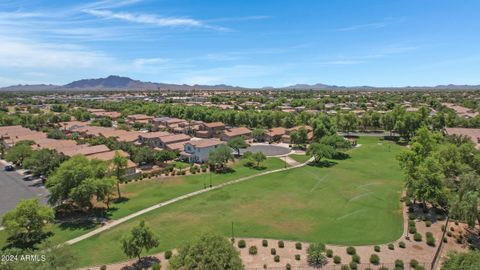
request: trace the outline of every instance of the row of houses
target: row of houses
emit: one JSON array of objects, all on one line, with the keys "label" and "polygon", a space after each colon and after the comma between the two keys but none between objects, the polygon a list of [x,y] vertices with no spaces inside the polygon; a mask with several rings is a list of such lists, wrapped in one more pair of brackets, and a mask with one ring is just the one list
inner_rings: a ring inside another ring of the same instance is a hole
[{"label": "row of houses", "polygon": [[62,123],[63,130],[67,133],[76,133],[83,137],[96,137],[100,136],[108,138],[111,137],[121,142],[132,143],[138,145],[143,145],[148,146],[155,150],[162,150],[177,151],[180,153],[181,157],[190,162],[204,162],[208,160],[208,154],[209,152],[225,142],[217,138],[202,138],[192,137],[184,133],[176,134],[165,131],[145,132],[120,130],[113,128],[106,127],[90,126],[85,122],[78,122],[74,121],[70,122]]},{"label": "row of houses", "polygon": [[75,155],[82,155],[90,159],[96,159],[109,162],[111,161],[117,152],[121,155],[127,157],[127,165],[126,172],[127,176],[135,175],[136,171],[137,165],[129,159],[128,153],[120,150],[115,151],[111,150],[105,145],[96,145],[94,146],[86,144],[77,144],[77,142],[73,140],[57,140],[48,138],[45,133],[28,129],[20,126],[5,126],[0,128],[0,138],[2,142],[7,149],[13,146],[20,141],[33,141],[32,148],[35,149],[47,149],[54,150],[58,153],[68,157],[71,157]]}]

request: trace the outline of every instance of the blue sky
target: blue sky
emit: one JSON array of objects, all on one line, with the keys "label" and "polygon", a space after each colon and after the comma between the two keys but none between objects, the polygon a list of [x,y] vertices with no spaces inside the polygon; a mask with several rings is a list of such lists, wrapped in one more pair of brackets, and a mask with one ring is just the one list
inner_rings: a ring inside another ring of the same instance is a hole
[{"label": "blue sky", "polygon": [[455,84],[480,84],[480,1],[474,0],[292,0],[143,0],[61,1],[1,0],[0,5],[0,86],[22,83],[48,83],[63,84],[82,78],[95,78],[115,74],[147,81],[195,84],[229,84],[249,87],[284,86],[299,83],[320,83],[351,86],[363,85],[384,86]]}]

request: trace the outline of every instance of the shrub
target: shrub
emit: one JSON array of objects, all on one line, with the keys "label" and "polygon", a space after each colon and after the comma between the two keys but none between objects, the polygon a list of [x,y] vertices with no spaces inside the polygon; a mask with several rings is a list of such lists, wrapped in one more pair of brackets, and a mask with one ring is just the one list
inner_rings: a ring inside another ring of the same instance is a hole
[{"label": "shrub", "polygon": [[448,243],[448,239],[445,237],[444,236],[443,241],[444,243]]},{"label": "shrub", "polygon": [[301,250],[302,248],[302,244],[299,242],[298,241],[295,245],[295,246],[297,250]]},{"label": "shrub", "polygon": [[154,270],[160,270],[161,269],[161,265],[159,263],[155,263],[153,264],[151,269]]},{"label": "shrub", "polygon": [[249,249],[249,254],[252,255],[256,255],[257,253],[257,247],[255,246],[251,246]]},{"label": "shrub", "polygon": [[321,243],[314,243],[310,244],[307,250],[307,261],[308,265],[317,268],[321,267],[326,264],[328,262],[326,258],[323,254],[325,250],[325,245]]},{"label": "shrub", "polygon": [[415,218],[415,214],[413,213],[409,213],[409,220],[414,220]]},{"label": "shrub", "polygon": [[416,227],[414,226],[409,226],[409,233],[414,234],[417,232]]},{"label": "shrub", "polygon": [[284,242],[282,241],[278,241],[278,247],[280,248],[284,248]]},{"label": "shrub", "polygon": [[268,241],[267,240],[263,240],[262,242],[262,246],[264,247],[268,247]]},{"label": "shrub", "polygon": [[375,247],[374,245],[374,251],[376,252],[380,252],[381,249],[380,246],[376,245]]},{"label": "shrub", "polygon": [[239,240],[238,243],[238,247],[241,248],[245,248],[246,246],[246,242],[243,240]]},{"label": "shrub", "polygon": [[295,256],[295,260],[299,261],[301,258],[300,254],[296,254]]},{"label": "shrub", "polygon": [[351,270],[357,270],[358,268],[357,263],[352,261],[349,265]]},{"label": "shrub", "polygon": [[450,227],[450,229],[452,232],[455,231],[454,227]]},{"label": "shrub", "polygon": [[376,254],[372,254],[370,257],[370,263],[377,265],[380,263],[380,259],[378,255]]},{"label": "shrub", "polygon": [[405,248],[406,246],[405,242],[402,241],[401,240],[398,244],[400,248]]},{"label": "shrub", "polygon": [[390,243],[389,245],[388,243],[388,249],[393,250],[394,250],[394,244]]},{"label": "shrub", "polygon": [[346,265],[342,265],[344,266],[341,266],[340,270],[350,270],[348,266]]},{"label": "shrub", "polygon": [[352,256],[352,262],[359,263],[360,263],[360,256],[356,254]]},{"label": "shrub", "polygon": [[333,250],[329,249],[326,250],[326,255],[328,258],[332,258],[333,256]]},{"label": "shrub", "polygon": [[334,256],[333,258],[333,262],[336,264],[340,264],[341,262],[341,257],[339,256]]},{"label": "shrub", "polygon": [[285,270],[286,269],[287,270],[291,270],[291,265],[287,263],[286,266]]},{"label": "shrub", "polygon": [[448,237],[452,237],[453,233],[452,235],[452,232],[448,231],[447,234]]},{"label": "shrub", "polygon": [[422,241],[422,235],[418,233],[415,233],[414,236],[414,240],[418,242]]},{"label": "shrub", "polygon": [[415,226],[415,221],[413,220],[409,220],[409,223],[408,221],[409,226]]},{"label": "shrub", "polygon": [[165,260],[166,258],[167,260],[171,258],[172,254],[172,251],[168,250],[164,253]]},{"label": "shrub", "polygon": [[378,270],[389,270],[388,267],[387,267],[381,266],[383,267],[378,268]]},{"label": "shrub", "polygon": [[276,255],[276,249],[275,248],[271,248],[271,255]]},{"label": "shrub", "polygon": [[395,261],[395,268],[403,269],[404,267],[404,262],[402,260],[398,259],[396,260]]},{"label": "shrub", "polygon": [[431,246],[435,246],[435,242],[436,242],[434,237],[432,233],[431,232],[427,232],[426,235],[426,241],[427,245]]},{"label": "shrub", "polygon": [[418,265],[418,261],[414,259],[413,258],[410,262],[410,267],[412,268],[416,268]]},{"label": "shrub", "polygon": [[352,255],[356,254],[356,249],[354,247],[350,246],[348,248],[347,246],[346,252],[347,250],[347,254]]},{"label": "shrub", "polygon": [[275,255],[274,257],[274,261],[277,262],[281,261],[280,260],[280,256],[279,255]]},{"label": "shrub", "polygon": [[426,227],[431,227],[432,223],[432,222],[428,220],[428,221],[425,222]]},{"label": "shrub", "polygon": [[417,270],[426,270],[424,266],[418,266],[414,269]]},{"label": "shrub", "polygon": [[106,265],[102,265],[100,268],[100,270],[106,270],[107,268],[107,266]]}]

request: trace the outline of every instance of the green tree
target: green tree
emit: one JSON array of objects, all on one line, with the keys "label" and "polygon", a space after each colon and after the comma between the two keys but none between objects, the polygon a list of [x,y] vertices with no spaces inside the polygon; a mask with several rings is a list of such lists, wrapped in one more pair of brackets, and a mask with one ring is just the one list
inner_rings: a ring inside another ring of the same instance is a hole
[{"label": "green tree", "polygon": [[307,262],[309,266],[316,268],[320,268],[328,263],[327,259],[324,255],[323,253],[325,250],[325,245],[321,243],[317,243],[319,244],[310,244],[307,250]]},{"label": "green tree", "polygon": [[24,160],[32,155],[33,151],[31,146],[32,142],[33,141],[19,141],[12,147],[8,150],[5,156],[5,159],[10,162],[14,163],[14,164],[22,166]]},{"label": "green tree", "polygon": [[450,208],[451,215],[461,220],[466,221],[471,228],[475,228],[476,221],[480,222],[480,179],[478,175],[473,173],[470,173],[463,175],[459,178],[457,191],[452,194],[451,203],[451,210]]},{"label": "green tree", "polygon": [[57,129],[53,129],[51,130],[47,133],[47,137],[53,139],[57,139],[57,140],[61,139],[65,139],[66,137],[65,135],[61,130]]},{"label": "green tree", "polygon": [[218,235],[204,235],[197,240],[190,243],[180,249],[178,255],[176,255],[170,259],[170,268],[174,270],[189,269],[214,269],[237,270],[244,269],[238,252],[226,238]]},{"label": "green tree", "polygon": [[240,156],[240,149],[247,148],[248,146],[248,145],[243,137],[239,136],[240,137],[235,137],[229,140],[227,143],[228,146],[236,151],[237,151],[237,155]]},{"label": "green tree", "polygon": [[356,115],[352,112],[350,112],[341,116],[341,125],[344,132],[347,132],[347,134],[353,131],[357,128],[358,119]]},{"label": "green tree", "polygon": [[294,131],[290,134],[291,138],[291,142],[296,145],[304,145],[308,143],[308,133],[305,127],[300,127],[298,130]]},{"label": "green tree", "polygon": [[129,234],[126,235],[121,239],[123,252],[130,258],[136,257],[140,261],[142,251],[145,249],[147,251],[159,245],[158,239],[152,231],[145,223],[146,222],[142,221],[137,226],[133,227]]},{"label": "green tree", "polygon": [[257,169],[259,167],[261,162],[265,161],[268,158],[261,152],[256,152],[251,154],[251,158],[255,163],[256,161],[256,165]]},{"label": "green tree", "polygon": [[85,156],[77,155],[64,162],[51,174],[46,183],[46,186],[50,192],[49,203],[55,205],[67,202],[72,202],[78,206],[91,206],[91,200],[93,195],[97,194],[101,179],[105,177],[107,173],[107,165],[105,162],[98,160],[88,160]]},{"label": "green tree", "polygon": [[43,229],[47,223],[53,222],[54,218],[54,214],[53,209],[47,206],[41,206],[37,199],[30,199],[26,200],[21,200],[16,207],[5,214],[2,219],[2,226],[4,226],[6,231],[9,236],[10,237],[6,240],[15,246],[30,247],[41,239],[44,234]]},{"label": "green tree", "polygon": [[118,198],[121,198],[120,185],[120,183],[124,181],[124,177],[125,173],[128,163],[128,159],[120,154],[120,152],[116,151],[114,156],[112,160],[111,161],[113,171],[117,179],[117,190]]},{"label": "green tree", "polygon": [[224,169],[226,164],[229,160],[233,160],[233,157],[231,153],[231,148],[224,144],[223,144],[214,149],[214,150],[210,151],[208,160],[209,164],[216,168]]},{"label": "green tree", "polygon": [[480,251],[470,251],[468,252],[451,252],[447,254],[446,258],[443,263],[441,270],[476,270],[480,269]]},{"label": "green tree", "polygon": [[48,149],[43,149],[39,150],[34,150],[31,155],[26,158],[23,162],[23,167],[27,169],[31,170],[34,175],[42,175],[47,176],[57,168],[62,162],[66,160],[66,157],[57,153],[56,151]]},{"label": "green tree", "polygon": [[323,144],[319,143],[314,143],[310,144],[307,150],[307,155],[310,155],[314,157],[316,163],[318,164],[324,158],[330,158],[334,155],[335,151],[334,148],[328,145]]},{"label": "green tree", "polygon": [[262,128],[255,128],[252,132],[252,136],[255,140],[255,141],[259,142],[264,140],[266,135],[266,130]]}]

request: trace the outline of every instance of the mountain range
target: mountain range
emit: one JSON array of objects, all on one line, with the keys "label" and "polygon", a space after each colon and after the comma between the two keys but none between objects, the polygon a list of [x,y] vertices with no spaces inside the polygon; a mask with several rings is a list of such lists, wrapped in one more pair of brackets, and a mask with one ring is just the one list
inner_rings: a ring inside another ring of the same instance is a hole
[{"label": "mountain range", "polygon": [[[63,85],[44,84],[26,85],[16,85],[0,88],[0,91],[51,91],[70,90],[74,91],[97,90],[186,90],[235,90],[250,89],[245,87],[227,85],[223,84],[215,85],[203,85],[171,84],[165,83],[145,82],[115,75],[112,75],[105,78],[89,79],[82,79]],[[330,85],[318,83],[319,84],[297,84],[289,86],[277,88],[271,87],[264,87],[260,89],[269,90],[283,89],[294,90],[372,90],[395,89],[408,89],[415,90],[419,89],[430,90],[444,90],[448,89],[455,90],[480,90],[480,85],[457,85],[419,86],[393,87],[383,87],[361,86],[350,87]]]}]

